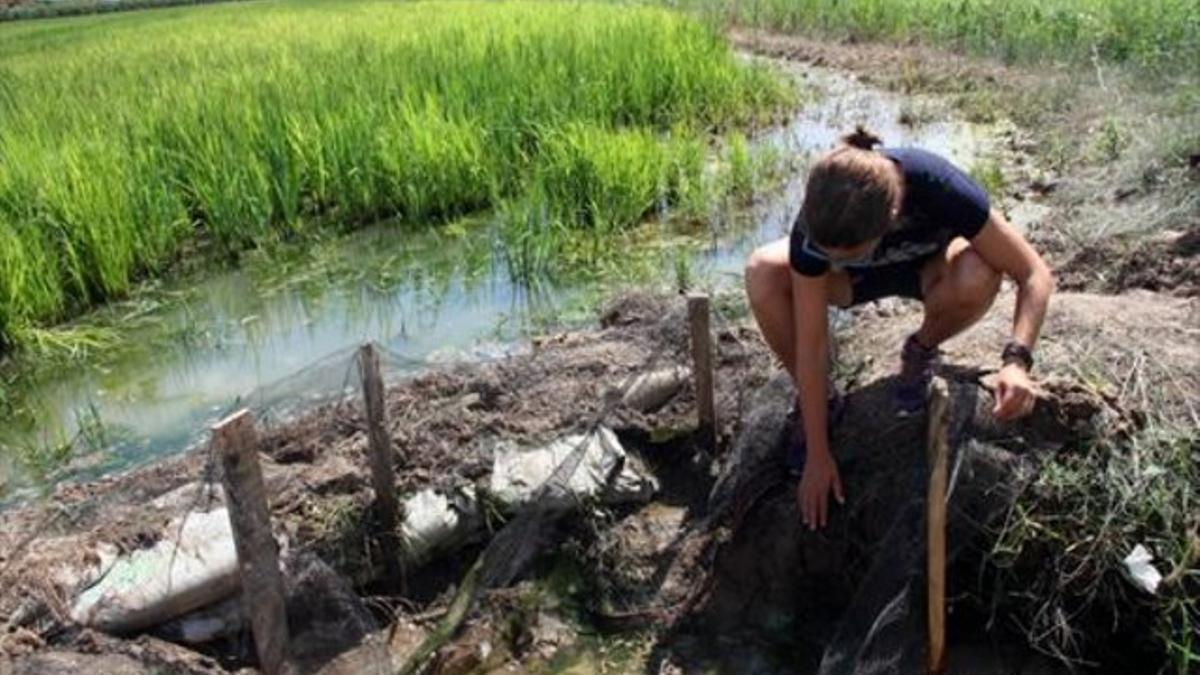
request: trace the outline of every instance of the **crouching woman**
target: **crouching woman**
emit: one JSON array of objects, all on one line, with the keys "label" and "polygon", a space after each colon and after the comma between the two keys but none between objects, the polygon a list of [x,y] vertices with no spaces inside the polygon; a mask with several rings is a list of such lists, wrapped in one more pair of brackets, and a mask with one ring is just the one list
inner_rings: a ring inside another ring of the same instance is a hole
[{"label": "crouching woman", "polygon": [[745,279],[750,305],[764,338],[793,378],[798,393],[789,462],[799,475],[798,501],[805,524],[815,529],[826,525],[830,494],[840,503],[844,497],[837,466],[828,446],[828,428],[841,409],[841,399],[828,384],[827,306],[848,307],[891,296],[911,298],[924,303],[923,323],[900,345],[899,372],[893,392],[897,415],[920,414],[941,344],[980,320],[992,305],[1004,275],[1015,281],[1017,292],[1010,342],[999,347],[1001,366],[996,379],[995,415],[1006,420],[1028,415],[1035,403],[1035,386],[1030,376],[1033,351],[1053,288],[1052,272],[1037,251],[991,205],[984,189],[946,159],[922,149],[881,147],[881,140],[860,128],[816,162],[808,178],[805,196],[790,236],[758,248],[749,259]]}]

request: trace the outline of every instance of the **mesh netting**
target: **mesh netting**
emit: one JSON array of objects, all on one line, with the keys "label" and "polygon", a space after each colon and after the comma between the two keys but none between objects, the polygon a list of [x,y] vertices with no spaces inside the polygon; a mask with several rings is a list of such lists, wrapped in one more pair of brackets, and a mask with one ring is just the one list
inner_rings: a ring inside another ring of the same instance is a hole
[{"label": "mesh netting", "polygon": [[[890,526],[877,547],[874,559],[826,648],[818,670],[821,675],[867,675],[921,672],[926,659],[926,576],[925,497],[929,471],[921,464],[895,478],[912,486],[905,499],[895,505]],[[320,664],[353,649],[357,659],[354,672],[392,672],[389,650],[369,640],[387,621],[354,591],[364,580],[351,578],[333,561],[317,557],[312,550],[293,550],[284,553],[290,623],[299,658]],[[506,523],[492,534],[474,568],[478,582],[453,604],[464,606],[464,615],[483,590],[510,585],[549,544],[564,511],[560,505],[575,496],[569,485],[586,458],[588,436],[596,432],[616,408],[639,374],[653,371],[668,350],[686,344],[686,337],[672,333],[670,340],[660,336],[643,361],[632,368],[607,401],[578,425],[583,437]],[[229,405],[226,414],[244,406],[252,411],[260,428],[269,434],[319,406],[352,406],[361,411],[363,386],[359,360],[360,347],[339,350],[287,377],[258,388]],[[954,450],[950,482],[951,534],[977,516],[977,480],[972,478],[974,461],[970,443]],[[429,371],[429,364],[377,346],[385,381]],[[203,489],[189,495],[183,512],[213,508],[213,490]],[[245,622],[231,626],[246,662],[254,662]],[[960,439],[969,413],[961,403],[952,420],[951,439]],[[201,486],[216,484],[211,452],[200,480]],[[716,312],[724,334],[737,341],[737,328]],[[308,486],[314,492],[341,490],[334,478],[327,484]],[[720,402],[723,410],[743,407],[739,398]],[[364,537],[378,536],[372,524],[354,531]],[[675,327],[683,325],[679,317],[667,317],[660,324]],[[345,416],[336,416],[334,424],[344,423]],[[351,510],[349,518],[363,515]],[[196,481],[195,474],[182,478]]]},{"label": "mesh netting", "polygon": [[619,392],[586,426],[583,438],[555,468],[550,477],[537,488],[533,496],[493,538],[484,554],[481,573],[482,585],[486,587],[499,587],[511,583],[544,546],[548,535],[562,511],[557,505],[574,494],[569,487],[572,478],[581,465],[588,448],[588,440],[620,402],[639,374],[651,371],[664,353],[667,343],[663,342],[657,347],[640,367],[632,371],[620,385]]},{"label": "mesh netting", "polygon": [[[882,540],[875,549],[875,556],[824,651],[818,671],[819,675],[900,675],[927,671],[929,659],[927,505],[930,467],[923,461],[895,479],[910,487],[894,508],[894,515]],[[988,461],[973,442],[965,442],[966,430],[973,415],[978,391],[975,387],[954,387],[948,433],[950,455],[946,493],[947,515],[947,565],[964,553],[974,540],[972,533],[991,517],[983,511],[999,509],[1006,501],[990,493]]]}]

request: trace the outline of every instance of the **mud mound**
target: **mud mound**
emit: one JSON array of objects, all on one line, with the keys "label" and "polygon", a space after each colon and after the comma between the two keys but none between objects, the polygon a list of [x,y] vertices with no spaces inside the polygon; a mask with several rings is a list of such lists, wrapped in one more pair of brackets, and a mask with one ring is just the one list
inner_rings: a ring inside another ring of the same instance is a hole
[{"label": "mud mound", "polygon": [[[850,392],[846,416],[831,438],[849,500],[845,507],[835,508],[829,526],[821,532],[808,531],[801,522],[795,499],[796,481],[788,475],[785,463],[791,383],[782,375],[758,392],[738,438],[720,472],[708,504],[708,524],[690,535],[712,547],[706,593],[677,618],[679,629],[668,659],[688,672],[703,667],[737,668],[751,658],[739,642],[770,652],[785,653],[797,672],[816,672],[831,650],[850,650],[843,658],[892,664],[878,672],[917,672],[922,668],[924,631],[922,562],[926,435],[924,418],[895,418],[890,411],[890,378]],[[1132,422],[1103,397],[1057,386],[1038,406],[1038,414],[1020,423],[998,426],[990,416],[991,393],[968,378],[951,385],[955,417],[950,427],[959,447],[951,526],[956,562],[975,570],[989,547],[997,523],[1007,515],[1021,486],[1043,455],[1063,449],[1066,438],[1111,437],[1123,434]],[[1031,661],[1031,652],[1018,650],[1002,658],[995,652],[991,670],[970,672],[1012,672],[1014,661]],[[968,574],[957,577],[949,595],[962,594],[976,577]],[[978,657],[978,649],[966,648],[952,655],[952,664]],[[902,611],[893,601],[904,588],[910,597]],[[892,622],[890,637],[875,621]],[[868,669],[820,672],[876,672]]]},{"label": "mud mound", "polygon": [[[1113,296],[1079,293],[1058,293],[1053,297],[1035,353],[1035,375],[1040,379],[1057,379],[1088,384],[1128,409],[1146,411],[1173,421],[1194,422],[1195,404],[1200,398],[1200,301],[1139,291]],[[899,347],[908,333],[919,327],[920,315],[917,311],[891,318],[864,310],[844,337],[841,350],[858,381],[868,382],[889,376],[898,367]],[[1009,339],[1014,295],[1004,292],[982,322],[944,346],[943,373],[966,369],[982,380],[999,366],[1000,347]]]},{"label": "mud mound", "polygon": [[1119,239],[1109,239],[1090,244],[1077,251],[1056,270],[1061,288],[1069,290],[1086,290],[1119,293],[1132,289],[1144,289],[1184,297],[1200,297],[1200,226],[1185,233],[1132,242]]},{"label": "mud mound", "polygon": [[[1196,563],[1186,550],[1169,548],[1175,532],[1195,526],[1186,510],[1150,506],[1159,500],[1185,500],[1195,472],[1187,468],[1197,440],[1182,432],[1193,419],[1200,367],[1196,302],[1138,292],[1116,297],[1075,294],[1057,295],[1037,355],[1043,393],[1032,417],[1013,424],[994,421],[986,368],[1009,335],[1012,297],[1004,297],[981,325],[949,345],[941,373],[951,381],[956,416],[951,431],[959,452],[951,508],[952,668],[966,672],[1068,672],[1031,652],[1030,644],[1068,664],[1101,664],[1101,672],[1126,673],[1163,661],[1165,650],[1154,626],[1172,625],[1175,602],[1197,592],[1180,581],[1160,598],[1137,594],[1117,571],[1135,541],[1156,541],[1165,568],[1186,569]],[[705,591],[676,616],[678,634],[667,643],[665,660],[688,672],[699,668],[735,669],[761,661],[763,654],[782,654],[802,672],[916,672],[922,668],[923,596],[924,420],[896,419],[890,413],[889,389],[895,349],[919,321],[919,313],[860,311],[844,337],[841,353],[855,384],[848,393],[847,417],[831,436],[849,501],[822,532],[804,530],[795,503],[795,484],[784,468],[790,383],[781,376],[757,394],[736,441],[719,472],[706,519],[684,537],[706,551]],[[1138,462],[1169,472],[1170,480],[1141,479]],[[1158,525],[1120,514],[1132,500]],[[1124,523],[1124,536],[1103,535],[1115,519]],[[1120,650],[1097,636],[1120,635]]]}]

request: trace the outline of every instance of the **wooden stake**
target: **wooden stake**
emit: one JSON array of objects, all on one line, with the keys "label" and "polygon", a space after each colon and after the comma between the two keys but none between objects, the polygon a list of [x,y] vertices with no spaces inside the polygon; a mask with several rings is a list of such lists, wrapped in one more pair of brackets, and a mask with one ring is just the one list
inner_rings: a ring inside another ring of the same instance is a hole
[{"label": "wooden stake", "polygon": [[717,425],[714,396],[713,355],[710,322],[710,310],[709,297],[701,292],[687,295],[688,315],[693,361],[693,368],[700,430],[710,450],[716,450],[716,433]]},{"label": "wooden stake", "polygon": [[243,409],[212,426],[212,439],[221,461],[223,470],[222,480],[225,490],[238,560],[244,608],[250,619],[261,670],[268,675],[290,672],[288,661],[289,639],[284,597],[283,581],[279,565],[277,544],[272,534],[269,512],[258,455],[259,442],[251,413]]},{"label": "wooden stake", "polygon": [[399,535],[400,522],[403,516],[397,495],[393,456],[390,439],[387,432],[383,385],[378,352],[373,343],[365,343],[359,351],[359,360],[368,430],[369,450],[372,480],[375,496],[375,503],[382,532],[380,540],[384,561],[387,586],[393,590],[403,590],[404,582]]},{"label": "wooden stake", "polygon": [[946,668],[946,546],[948,463],[949,449],[948,429],[951,413],[948,385],[942,378],[936,378],[930,396],[927,461],[930,471],[927,499],[927,524],[928,626],[929,632],[928,667],[930,675],[944,675]]}]

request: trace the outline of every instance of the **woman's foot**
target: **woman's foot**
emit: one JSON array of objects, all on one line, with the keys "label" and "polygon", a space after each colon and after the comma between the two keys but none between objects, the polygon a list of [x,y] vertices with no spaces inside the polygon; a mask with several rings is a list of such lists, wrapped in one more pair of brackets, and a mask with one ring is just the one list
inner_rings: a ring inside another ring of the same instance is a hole
[{"label": "woman's foot", "polygon": [[[802,418],[798,405],[793,405],[788,414],[788,420],[790,424],[790,436],[787,460],[789,471],[794,477],[802,477],[805,465],[807,441]],[[831,383],[829,391],[833,392],[827,401],[827,415],[828,427],[830,431],[839,423],[844,414],[846,407],[845,399]]]},{"label": "woman's foot", "polygon": [[906,339],[901,352],[901,370],[896,382],[893,394],[897,415],[903,417],[919,414],[925,410],[928,394],[928,390],[940,353],[938,349],[926,347],[919,342],[914,333]]}]

